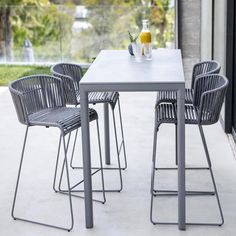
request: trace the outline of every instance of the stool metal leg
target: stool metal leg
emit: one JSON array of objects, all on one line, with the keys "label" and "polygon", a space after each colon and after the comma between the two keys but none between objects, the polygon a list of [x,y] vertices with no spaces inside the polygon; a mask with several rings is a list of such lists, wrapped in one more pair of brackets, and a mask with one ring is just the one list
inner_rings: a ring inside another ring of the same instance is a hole
[{"label": "stool metal leg", "polygon": [[56,180],[58,168],[59,157],[60,155],[60,150],[62,138],[62,136],[60,135],[58,147],[56,162],[54,175],[53,182],[53,189],[57,194],[58,190],[56,188]]},{"label": "stool metal leg", "polygon": [[210,172],[212,181],[214,188],[215,192],[218,205],[220,213],[221,218],[221,222],[215,225],[219,225],[220,226],[224,224],[224,219],[222,209],[220,202],[218,193],[214,177],[213,173],[212,168],[209,152],[207,147],[207,143],[206,142],[205,137],[202,126],[200,125],[198,125],[202,140],[206,156],[207,159]]},{"label": "stool metal leg", "polygon": [[[178,195],[178,191],[177,190],[161,189],[154,189],[153,192],[154,196],[176,196]],[[216,194],[215,193],[214,191],[186,191],[186,195],[198,196],[203,195],[208,195],[212,196]],[[175,164],[178,165],[177,150],[177,126],[175,123]],[[187,167],[184,169],[189,170],[209,170],[209,167]],[[155,170],[178,170],[178,167],[158,167],[160,168],[155,168]]]},{"label": "stool metal leg", "polygon": [[[111,106],[112,114],[113,118],[113,122],[115,137],[116,148],[118,163],[118,167],[103,167],[103,170],[118,170],[119,172],[120,187],[117,189],[105,189],[105,192],[118,192],[122,191],[123,187],[122,174],[121,170],[123,170],[127,169],[127,161],[125,145],[124,135],[122,119],[120,103],[119,97],[118,99],[118,108],[120,124],[121,131],[121,135],[122,141],[121,139],[120,147],[118,143],[117,128],[116,121],[114,111],[114,107]],[[73,145],[72,154],[70,164],[71,168],[76,169],[83,169],[83,167],[79,166],[74,166],[73,163],[74,154],[75,144],[77,136],[77,131],[76,131],[74,144]],[[121,165],[120,154],[122,150],[123,148],[124,160],[124,166]],[[98,170],[101,168],[99,167],[93,167],[90,169]],[[95,192],[101,192],[104,190],[92,190]],[[80,182],[75,186],[77,186],[82,182]]]},{"label": "stool metal leg", "polygon": [[[120,147],[118,143],[117,129],[116,122],[115,113],[113,108],[111,109],[112,111],[113,123],[115,138],[116,149],[117,157],[118,167],[103,167],[103,170],[118,170],[119,174],[120,185],[118,189],[105,189],[105,192],[121,192],[123,188],[122,171],[123,169],[124,171],[127,167],[126,153],[124,139],[124,135],[122,122],[120,104],[118,99],[119,116],[121,124],[121,129],[122,141]],[[125,160],[124,158],[125,163],[124,167],[121,167],[120,153],[122,148],[123,148],[124,154]],[[101,168],[99,167],[92,167],[91,169],[95,170],[99,170]],[[82,167],[77,167],[73,166],[73,169],[82,169]],[[101,192],[104,190],[93,190],[93,192]],[[80,182],[75,186],[77,186],[82,182]]]},{"label": "stool metal leg", "polygon": [[177,142],[178,144],[177,139],[177,124],[175,124],[175,163],[177,167],[178,165],[178,159],[177,152],[178,154],[177,149]]},{"label": "stool metal leg", "polygon": [[75,133],[74,141],[72,151],[70,162],[70,166],[73,170],[75,168],[72,163],[73,163],[74,153],[76,145],[78,133],[78,128]]},{"label": "stool metal leg", "polygon": [[[50,224],[42,223],[43,222],[34,221],[23,218],[16,217],[14,213],[17,195],[19,184],[20,176],[22,168],[23,160],[26,144],[28,133],[29,126],[27,126],[25,134],[23,146],[21,156],[20,164],[18,172],[16,185],[13,202],[11,214],[14,220],[19,220],[23,221],[40,225],[55,228],[70,231],[73,227],[73,221],[74,223],[73,217],[72,200],[71,201],[70,190],[70,183],[68,169],[67,160],[67,151],[64,144],[64,151],[67,169],[67,180],[69,192],[70,214],[71,212],[71,224],[69,228],[62,227]],[[61,137],[60,139],[60,144],[61,142]]]},{"label": "stool metal leg", "polygon": [[124,169],[123,170],[127,169],[127,158],[126,153],[125,142],[124,135],[123,124],[121,110],[120,101],[118,97],[118,105],[119,115],[120,121],[121,133],[122,139],[121,146],[123,146],[123,151],[125,166],[120,168]]},{"label": "stool metal leg", "polygon": [[[107,189],[104,191],[109,192],[118,192],[122,191],[123,187],[122,172],[123,169],[124,171],[127,167],[127,162],[125,145],[124,138],[124,134],[122,120],[120,104],[119,97],[118,100],[118,109],[120,122],[121,130],[122,142],[121,140],[120,147],[118,143],[117,126],[116,121],[114,108],[112,107],[111,106],[113,121],[113,126],[115,137],[116,149],[117,155],[118,167],[111,167],[103,168],[106,170],[117,170],[119,171],[120,187],[119,189]],[[123,147],[124,159],[125,164],[123,168],[121,165],[120,154]],[[95,167],[91,169],[97,169],[97,167]]]},{"label": "stool metal leg", "polygon": [[[76,145],[78,135],[78,131],[79,129],[80,128],[76,129],[74,140],[72,151],[71,156],[70,162],[70,166],[73,170],[74,168],[73,164],[72,166],[73,161],[74,153]],[[79,107],[77,105],[74,107]]]},{"label": "stool metal leg", "polygon": [[122,191],[123,187],[122,173],[121,170],[122,170],[121,168],[120,155],[120,151],[118,143],[118,138],[117,136],[116,123],[114,109],[112,109],[113,121],[114,129],[115,137],[116,149],[117,153],[118,167],[120,182],[120,187],[117,191],[119,192]]},{"label": "stool metal leg", "polygon": [[17,218],[14,216],[14,212],[16,200],[18,189],[20,177],[22,166],[23,160],[25,149],[28,133],[29,126],[26,127],[26,128],[24,140],[23,145],[21,156],[19,168],[18,172],[16,185],[15,189],[13,202],[11,214],[13,219],[15,220]]},{"label": "stool metal leg", "polygon": [[[155,126],[154,130],[153,147],[152,165],[151,183],[151,190],[150,188],[151,196],[150,214],[150,219],[151,223],[155,224],[159,224],[159,222],[154,221],[153,218],[153,213],[154,197],[153,192],[155,180],[155,174],[156,158],[157,140],[157,133],[159,129],[156,126],[156,112],[155,114]],[[173,224],[173,222],[160,222],[160,224],[165,224],[170,225],[168,224]]]},{"label": "stool metal leg", "polygon": [[[119,145],[117,140],[118,148],[117,154],[118,158],[119,158],[121,151],[123,148],[124,162],[124,166],[122,166],[122,164],[119,165],[121,166],[121,170],[123,170],[127,169],[127,160],[126,151],[125,142],[123,126],[122,116],[120,102],[119,97],[118,100],[118,109],[120,125],[121,133],[121,142]],[[116,108],[111,106],[111,108],[113,115],[113,124],[115,128],[114,129],[115,135],[115,139],[118,140],[117,131],[116,119],[114,119],[115,115],[114,114],[114,109]],[[104,167],[104,170],[119,170],[120,168],[118,167]],[[98,169],[98,167],[94,167],[91,169]],[[73,167],[76,168],[80,168],[78,167]],[[121,162],[120,160],[120,164]],[[115,189],[114,191],[116,191]]]},{"label": "stool metal leg", "polygon": [[101,145],[100,136],[100,132],[99,127],[98,120],[96,120],[97,132],[98,139],[99,153],[100,160],[101,172],[102,185],[103,201],[103,205],[106,202],[105,189],[104,175],[103,168],[102,158]]},{"label": "stool metal leg", "polygon": [[155,171],[156,155],[157,139],[157,135],[156,122],[156,118],[155,120],[154,136],[153,141],[153,148],[152,163],[151,180],[151,186],[150,190],[151,194],[151,199],[150,216],[150,220],[154,225],[153,216],[153,196],[154,198],[153,193],[155,177]]},{"label": "stool metal leg", "polygon": [[[155,122],[154,135],[153,144],[153,148],[152,165],[151,182],[151,197],[150,214],[150,219],[151,223],[156,224],[163,224],[167,225],[178,224],[177,222],[158,222],[153,220],[153,213],[154,197],[153,192],[155,180],[155,173],[156,157],[157,141],[157,137],[158,127],[156,127],[156,123],[157,122]],[[156,115],[155,116],[155,121],[156,121]]]},{"label": "stool metal leg", "polygon": [[[65,164],[66,164],[65,161],[66,160],[64,160],[61,171],[59,183],[58,187],[59,191],[62,191],[61,186],[64,172]],[[71,136],[71,132],[70,131],[69,135],[66,145],[66,149],[68,150],[70,140]]]},{"label": "stool metal leg", "polygon": [[[74,223],[73,212],[72,204],[72,200],[70,186],[70,182],[69,173],[68,162],[67,157],[68,145],[66,145],[65,138],[66,137],[62,134],[63,135],[63,139],[64,153],[65,157],[64,157],[66,169],[67,182],[68,188],[69,201],[70,205],[71,221],[71,227],[67,230],[70,231],[71,231],[73,227]],[[69,136],[71,134],[70,132]]]},{"label": "stool metal leg", "polygon": [[[94,190],[93,188],[93,192],[102,192],[103,194],[103,200],[92,199],[94,200],[92,201],[103,203],[103,205],[106,201],[106,199],[105,192],[106,192],[105,188],[104,175],[102,159],[101,147],[100,134],[98,120],[96,120],[97,132],[98,145],[99,149],[99,154],[100,168],[93,172],[92,175],[92,176],[98,172],[99,171],[101,171],[102,189],[100,190]],[[63,177],[65,162],[64,162],[62,166],[60,177],[59,185],[59,189],[58,192],[62,194],[67,194],[68,191],[64,189],[61,188],[61,185]],[[74,189],[85,181],[83,180],[82,180],[75,184],[76,185],[71,186],[70,190],[73,194],[74,193],[84,192],[84,190],[76,190]],[[73,197],[84,198],[83,196],[72,194]],[[70,137],[70,135],[67,142],[67,148],[68,148]],[[75,143],[75,141],[73,145],[74,147]],[[76,132],[77,134],[77,129]]]},{"label": "stool metal leg", "polygon": [[[208,165],[207,169],[210,171],[211,179],[213,184],[214,190],[214,192],[194,191],[188,191],[187,190],[186,195],[213,195],[213,192],[216,197],[218,206],[220,212],[221,222],[217,223],[194,222],[187,222],[186,225],[196,225],[217,226],[222,226],[224,223],[224,219],[222,210],[220,202],[216,185],[213,173],[211,166],[211,162],[210,157],[207,146],[204,134],[203,129],[201,125],[198,125],[202,140],[205,152]],[[153,218],[153,205],[154,205],[153,201],[155,196],[160,196],[160,194],[156,194],[156,192],[168,192],[167,194],[163,194],[163,196],[168,196],[172,195],[176,196],[178,192],[173,190],[154,190],[155,170],[160,168],[155,168],[156,158],[156,146],[155,142],[157,141],[157,134],[158,128],[156,132],[154,131],[153,155],[153,159],[151,183],[151,199],[150,216],[150,220],[154,225],[158,224],[162,224],[175,225],[179,223],[175,222],[166,222],[154,221]],[[166,168],[169,169],[171,168]]]}]

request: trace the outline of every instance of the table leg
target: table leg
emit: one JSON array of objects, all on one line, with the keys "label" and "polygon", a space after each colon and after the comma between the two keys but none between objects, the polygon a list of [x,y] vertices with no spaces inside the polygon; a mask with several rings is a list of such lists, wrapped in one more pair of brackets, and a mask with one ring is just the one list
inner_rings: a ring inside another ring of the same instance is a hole
[{"label": "table leg", "polygon": [[93,226],[93,212],[92,191],[91,170],[91,166],[90,145],[90,139],[88,109],[88,93],[80,89],[81,112],[82,133],[82,142],[83,160],[83,164],[84,170],[83,168],[84,180],[84,186],[85,206],[85,212],[86,228],[92,228]]},{"label": "table leg", "polygon": [[109,105],[108,103],[104,103],[104,140],[105,148],[104,146],[105,154],[105,163],[108,165],[110,165],[110,141],[109,124]]},{"label": "table leg", "polygon": [[178,138],[177,147],[178,153],[177,151],[178,159],[178,221],[178,225],[180,230],[185,230],[186,226],[186,212],[185,205],[186,207],[185,200],[185,131],[184,102],[185,102],[184,97],[184,92],[185,94],[184,87],[182,89],[178,91],[177,108],[177,132]]}]

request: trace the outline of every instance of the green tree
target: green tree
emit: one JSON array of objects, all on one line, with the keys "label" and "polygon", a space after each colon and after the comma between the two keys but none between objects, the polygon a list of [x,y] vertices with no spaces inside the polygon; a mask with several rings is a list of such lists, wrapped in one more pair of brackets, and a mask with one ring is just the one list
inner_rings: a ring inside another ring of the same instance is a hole
[{"label": "green tree", "polygon": [[88,18],[87,20],[90,26],[86,29],[82,30],[78,33],[74,35],[75,40],[77,39],[80,43],[76,45],[76,50],[74,50],[74,58],[78,59],[83,58],[87,61],[91,61],[93,57],[96,57],[97,53],[102,49],[115,49],[113,48],[122,49],[127,47],[129,40],[127,31],[139,32],[139,28],[137,26],[135,21],[136,17],[137,10],[141,4],[141,0],[82,0],[82,4],[85,5],[88,10]]},{"label": "green tree", "polygon": [[[5,33],[0,34],[0,42],[5,41],[5,53],[7,61],[11,61],[13,57],[13,46],[14,44],[14,49],[18,48],[22,48],[24,40],[28,37],[35,46],[44,45],[50,40],[58,41],[61,37],[61,31],[63,27],[59,24],[63,14],[63,20],[68,21],[69,16],[68,12],[63,12],[63,10],[58,11],[58,7],[54,4],[53,4],[48,0],[7,0],[1,8],[0,15],[1,15],[0,30]],[[3,52],[3,43],[0,47],[0,53]],[[56,53],[55,49],[53,53]]]},{"label": "green tree", "polygon": [[[12,59],[13,44],[16,56],[17,54],[17,47],[20,54],[21,50],[25,38],[29,38],[38,54],[53,54],[57,60],[59,53],[59,47],[66,52],[65,57],[69,59],[71,55],[74,60],[81,60],[82,58],[86,61],[91,61],[101,49],[123,49],[127,47],[129,42],[127,31],[135,35],[139,33],[142,27],[142,19],[150,19],[152,36],[155,47],[164,47],[166,41],[173,41],[174,9],[169,7],[170,0],[68,0],[5,0],[3,7],[0,7],[0,58],[4,48],[6,48],[5,52],[8,61]],[[88,10],[88,17],[83,21],[88,26],[72,33],[72,27],[74,20],[74,14],[75,10],[74,3],[85,6]],[[56,4],[64,4],[60,7]],[[44,50],[44,44],[48,50]],[[4,46],[3,41],[5,41],[5,47]]]},{"label": "green tree", "polygon": [[[12,6],[16,6],[23,5],[21,6],[33,5],[40,6],[49,4],[49,0],[40,0],[42,1],[34,0],[6,0],[1,3],[0,8],[1,6],[0,15],[0,31],[1,29],[0,40],[1,42],[5,41],[5,47],[6,51],[5,52],[7,60],[11,61],[13,56],[12,53],[12,46],[13,42],[12,37],[12,19],[11,21],[12,13]],[[0,47],[0,53],[3,53],[3,44],[1,44]],[[5,39],[3,38],[5,33]]]},{"label": "green tree", "polygon": [[152,0],[152,4],[151,2],[152,8],[150,14],[150,19],[149,17],[152,26],[155,30],[155,43],[157,47],[165,47],[166,40],[167,41],[173,41],[174,34],[174,8],[170,8],[170,0]]},{"label": "green tree", "polygon": [[102,49],[125,49],[129,43],[127,31],[131,31],[132,34],[136,35],[142,30],[142,19],[149,19],[151,24],[151,29],[153,41],[155,47],[165,47],[166,41],[173,41],[174,13],[174,8],[170,8],[170,0],[119,0],[82,0],[82,4],[86,6],[89,11],[88,17],[88,21],[92,26],[81,31],[75,37],[81,42],[77,47],[75,51],[75,59],[84,58],[89,61]]}]

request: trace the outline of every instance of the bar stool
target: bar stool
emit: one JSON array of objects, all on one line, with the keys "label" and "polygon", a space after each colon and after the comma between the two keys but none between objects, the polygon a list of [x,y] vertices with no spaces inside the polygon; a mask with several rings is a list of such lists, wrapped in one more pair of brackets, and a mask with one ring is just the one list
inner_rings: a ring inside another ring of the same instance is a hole
[{"label": "bar stool", "polygon": [[[108,189],[106,188],[105,192],[120,192],[123,188],[122,172],[121,171],[127,169],[127,162],[124,135],[120,103],[119,98],[119,92],[90,92],[88,96],[88,102],[94,105],[98,103],[109,103],[112,113],[114,130],[116,147],[117,159],[118,167],[105,167],[102,169],[109,170],[118,170],[119,174],[120,186],[118,189]],[[75,64],[67,63],[59,63],[51,67],[51,72],[53,75],[62,79],[65,93],[66,101],[67,105],[71,105],[78,106],[80,102],[79,83],[82,77],[82,69],[79,65]],[[117,134],[117,128],[115,114],[115,110],[116,104],[118,104],[118,108],[120,124],[121,132],[121,142],[119,145]],[[73,153],[72,155],[70,164],[73,169],[82,169],[82,167],[74,166],[73,163]],[[124,162],[124,166],[121,165],[120,154],[123,148]],[[92,190],[95,192],[99,192],[101,190]],[[77,133],[75,137],[75,141],[76,143]],[[97,167],[92,167],[92,169],[97,169]]]},{"label": "bar stool", "polygon": [[[203,130],[203,125],[210,125],[215,124],[218,120],[220,115],[220,111],[222,106],[228,85],[228,81],[225,77],[221,75],[214,74],[212,75],[203,75],[196,78],[194,86],[193,95],[193,105],[185,104],[185,123],[191,125],[197,125],[199,129],[202,140],[210,174],[214,189],[214,192],[194,191],[186,191],[186,195],[215,195],[217,200],[218,205],[221,219],[221,222],[217,223],[188,223],[186,224],[203,225],[216,225],[221,226],[224,222],[223,213],[221,207],[213,173],[212,166],[208,149]],[[157,133],[161,124],[166,123],[177,124],[176,104],[170,103],[162,103],[157,106],[155,113],[155,126],[154,130],[153,153],[152,166],[151,189],[151,198],[150,219],[153,224],[178,224],[175,222],[165,222],[157,221],[153,219],[153,201],[155,196],[164,195],[175,195],[179,193],[174,190],[160,190],[154,189],[155,175],[155,171],[160,169],[156,167],[156,157],[157,137]],[[160,194],[165,193],[167,194]]]},{"label": "bar stool", "polygon": [[[81,125],[81,116],[79,108],[68,108],[65,103],[63,91],[62,81],[58,78],[46,75],[35,75],[21,78],[12,82],[9,87],[18,118],[19,122],[26,125],[26,130],[23,145],[15,190],[11,214],[14,220],[19,220],[69,231],[72,230],[74,224],[72,204],[72,198],[70,180],[68,167],[67,154],[69,142],[69,138],[72,131],[77,130]],[[15,208],[21,172],[22,170],[23,160],[26,144],[29,128],[35,126],[43,126],[47,128],[52,127],[59,128],[61,133],[56,161],[56,166],[54,176],[54,181],[53,185],[55,185],[57,173],[57,169],[59,158],[60,147],[62,142],[64,150],[63,154],[64,156],[63,164],[66,170],[67,193],[69,198],[70,214],[71,222],[69,227],[63,227],[56,225],[46,223],[23,218],[15,216]],[[89,120],[90,122],[95,120],[97,124],[98,140],[100,144],[98,121],[98,116],[95,110],[89,108]],[[103,182],[103,190],[104,202],[105,200],[104,183],[103,176],[101,150],[99,144],[102,184]],[[69,136],[67,143],[66,140],[67,134]]]},{"label": "bar stool", "polygon": [[[194,65],[192,73],[191,88],[186,88],[185,91],[185,104],[193,104],[193,90],[195,81],[198,76],[202,75],[215,74],[219,74],[221,67],[219,63],[219,62],[212,60],[210,61],[203,61]],[[158,91],[157,94],[155,108],[161,103],[173,103],[173,104],[177,102],[177,93],[174,91]],[[175,157],[176,166],[178,163],[177,157]],[[174,133],[177,133],[177,126],[175,126],[176,132]]]}]

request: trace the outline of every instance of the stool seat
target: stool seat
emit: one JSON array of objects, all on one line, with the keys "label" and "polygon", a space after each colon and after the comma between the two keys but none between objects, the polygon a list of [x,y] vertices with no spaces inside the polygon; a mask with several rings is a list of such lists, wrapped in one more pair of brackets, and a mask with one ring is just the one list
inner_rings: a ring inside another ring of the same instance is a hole
[{"label": "stool seat", "polygon": [[[81,127],[81,113],[80,108],[58,107],[56,108],[48,108],[44,109],[32,114],[33,115],[29,115],[29,121],[30,125],[48,126],[57,127],[64,131],[64,134],[66,134],[80,127]],[[96,120],[98,116],[97,115],[96,111],[93,109],[89,109],[89,121],[91,121]]]},{"label": "stool seat", "polygon": [[[166,103],[176,103],[177,99],[177,95],[176,91],[161,91],[157,93],[156,104],[157,107],[161,102]],[[188,104],[192,104],[193,102],[193,89],[185,89],[185,103]]]},{"label": "stool seat", "polygon": [[[158,127],[163,123],[172,123],[176,124],[177,122],[176,104],[166,103],[162,103],[157,107],[156,112],[156,117],[157,127]],[[192,105],[185,105],[185,124],[198,124],[197,116],[196,111]]]},{"label": "stool seat", "polygon": [[[114,108],[115,106],[119,97],[119,93],[117,92],[89,92],[88,97],[88,101],[90,104],[103,103],[109,103],[114,110]],[[76,96],[78,104],[80,104],[80,94],[78,90],[76,93]]]}]

